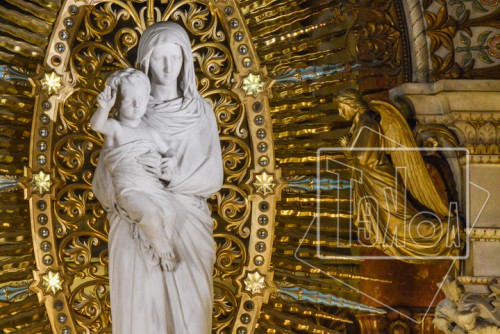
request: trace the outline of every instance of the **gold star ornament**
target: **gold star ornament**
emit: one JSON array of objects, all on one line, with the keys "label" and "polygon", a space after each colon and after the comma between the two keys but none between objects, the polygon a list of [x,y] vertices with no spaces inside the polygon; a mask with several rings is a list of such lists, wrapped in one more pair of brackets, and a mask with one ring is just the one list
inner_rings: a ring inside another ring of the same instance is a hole
[{"label": "gold star ornament", "polygon": [[51,293],[54,295],[59,291],[63,289],[62,288],[63,281],[59,273],[57,272],[53,272],[49,270],[47,273],[42,276],[42,286],[46,294]]},{"label": "gold star ornament", "polygon": [[41,80],[42,88],[46,90],[49,95],[53,93],[57,93],[58,92],[62,85],[61,81],[62,81],[60,76],[58,76],[55,72],[50,73],[50,74],[46,73],[43,79]]},{"label": "gold star ornament", "polygon": [[243,79],[243,83],[242,87],[246,94],[247,95],[252,95],[256,97],[258,94],[262,92],[264,87],[264,83],[261,78],[260,74],[256,75],[250,73],[247,77]]},{"label": "gold star ornament", "polygon": [[245,290],[250,292],[253,294],[261,294],[263,289],[266,288],[265,277],[260,275],[258,271],[256,271],[252,273],[247,273],[247,277],[244,280]]},{"label": "gold star ornament", "polygon": [[270,193],[273,193],[273,189],[275,185],[275,184],[273,176],[268,174],[264,171],[262,174],[258,175],[255,176],[255,180],[253,184],[256,189],[257,192],[263,194],[261,195],[265,196]]},{"label": "gold star ornament", "polygon": [[52,185],[52,182],[49,174],[46,174],[42,171],[34,175],[32,179],[32,183],[34,191],[39,191],[40,195],[42,195],[44,191],[45,192],[49,192]]}]

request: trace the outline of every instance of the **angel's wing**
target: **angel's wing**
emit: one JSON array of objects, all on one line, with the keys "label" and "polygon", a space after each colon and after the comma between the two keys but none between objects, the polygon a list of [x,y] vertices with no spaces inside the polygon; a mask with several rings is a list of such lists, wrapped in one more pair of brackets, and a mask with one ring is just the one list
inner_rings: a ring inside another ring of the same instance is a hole
[{"label": "angel's wing", "polygon": [[[441,216],[446,217],[450,215],[447,203],[444,202],[438,193],[430,176],[427,170],[423,159],[420,153],[417,149],[416,143],[411,131],[404,118],[396,107],[389,103],[378,100],[373,100],[370,104],[370,108],[380,114],[381,118],[380,124],[385,138],[385,147],[387,147],[395,167],[412,167],[407,171],[406,186],[416,200],[426,207],[432,210],[437,214]],[[408,150],[403,149],[408,147]],[[396,148],[395,150],[390,148]]]}]

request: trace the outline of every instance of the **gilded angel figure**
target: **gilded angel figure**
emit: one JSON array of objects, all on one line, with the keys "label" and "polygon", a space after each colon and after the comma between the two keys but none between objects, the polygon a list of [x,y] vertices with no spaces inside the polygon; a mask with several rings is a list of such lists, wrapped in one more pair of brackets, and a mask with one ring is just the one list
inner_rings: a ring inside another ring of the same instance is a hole
[{"label": "gilded angel figure", "polygon": [[367,103],[357,90],[349,89],[339,93],[337,99],[339,114],[345,119],[353,122],[349,135],[342,140],[348,162],[361,178],[353,182],[355,221],[357,228],[364,231],[365,236],[361,242],[377,248],[389,255],[410,262],[424,262],[436,257],[440,258],[457,255],[459,248],[459,231],[456,218],[446,202],[438,193],[430,176],[410,130],[404,118],[392,104],[377,100]]}]

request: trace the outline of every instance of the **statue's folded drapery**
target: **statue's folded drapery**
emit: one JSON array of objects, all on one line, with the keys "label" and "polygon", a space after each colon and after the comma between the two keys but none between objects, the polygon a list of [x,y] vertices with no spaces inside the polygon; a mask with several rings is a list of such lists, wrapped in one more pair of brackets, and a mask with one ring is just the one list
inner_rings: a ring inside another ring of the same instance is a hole
[{"label": "statue's folded drapery", "polygon": [[[101,161],[94,177],[94,190],[98,199],[107,210],[110,224],[109,241],[109,252],[110,260],[109,269],[113,324],[113,330],[117,333],[210,333],[210,319],[195,315],[211,314],[212,302],[212,275],[215,252],[212,234],[212,220],[204,197],[173,192],[162,186],[158,179],[150,176],[134,161],[141,149],[148,149],[146,144],[133,142],[113,149],[103,149],[100,157]],[[160,217],[166,221],[173,215],[166,208],[175,210],[175,223],[166,225],[171,232],[177,263],[175,271],[163,271],[160,266],[154,264],[157,260],[150,249],[148,241],[142,234],[136,223],[129,218],[121,200],[116,198],[124,190],[141,190],[141,186],[146,187],[146,191],[152,202],[159,207]],[[113,176],[108,172],[113,170]]]}]

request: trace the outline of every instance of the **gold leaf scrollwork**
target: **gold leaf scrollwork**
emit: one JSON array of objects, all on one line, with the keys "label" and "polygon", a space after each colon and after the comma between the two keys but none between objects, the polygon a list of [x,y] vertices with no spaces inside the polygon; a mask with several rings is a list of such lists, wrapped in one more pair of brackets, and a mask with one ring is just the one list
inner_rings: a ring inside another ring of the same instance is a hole
[{"label": "gold leaf scrollwork", "polygon": [[224,284],[220,282],[214,282],[214,293],[213,316],[214,319],[212,325],[213,333],[225,333],[224,329],[229,327],[235,319],[237,308],[237,301],[234,292]]},{"label": "gold leaf scrollwork", "polygon": [[212,42],[205,43],[193,46],[193,58],[200,64],[200,68],[205,77],[209,77],[215,88],[219,88],[223,85],[229,87],[231,76],[234,70],[234,66],[230,54],[230,52],[224,45]]},{"label": "gold leaf scrollwork", "polygon": [[87,278],[102,279],[106,278],[107,270],[106,270],[108,263],[107,236],[102,233],[92,232],[78,232],[70,235],[63,239],[60,244],[61,256],[65,258],[66,265],[69,272],[81,278]]},{"label": "gold leaf scrollwork", "polygon": [[246,119],[245,114],[237,96],[231,91],[224,89],[215,89],[207,92],[203,96],[210,101],[214,110],[217,120],[219,129],[219,133],[224,135],[233,134],[239,138],[244,139],[248,138],[248,130],[246,127]]},{"label": "gold leaf scrollwork", "polygon": [[111,65],[115,68],[125,68],[132,67],[128,61],[122,57],[121,53],[117,49],[110,46],[91,42],[86,42],[76,46],[73,50],[70,65],[73,76],[83,83],[86,87],[95,89],[101,91],[104,86],[104,81],[99,76],[100,73],[105,65]]},{"label": "gold leaf scrollwork", "polygon": [[87,10],[84,17],[84,22],[82,25],[83,29],[79,31],[77,37],[78,41],[83,42],[91,40],[91,39],[97,42],[102,42],[102,36],[107,35],[114,31],[118,21],[121,18],[127,20],[130,15],[128,11],[122,10],[118,12],[112,9],[113,2],[109,2],[101,6],[94,6],[91,10]]},{"label": "gold leaf scrollwork", "polygon": [[56,233],[58,237],[64,237],[69,233],[68,229],[72,231],[84,230],[88,227],[94,229],[93,225],[88,223],[95,221],[95,218],[89,218],[88,211],[92,210],[93,206],[88,202],[94,202],[95,198],[90,185],[86,185],[81,183],[76,183],[63,187],[58,193],[56,199],[55,214],[58,224],[56,227]]},{"label": "gold leaf scrollwork", "polygon": [[109,288],[107,280],[94,280],[80,284],[72,293],[69,302],[75,312],[76,322],[85,329],[85,333],[111,333],[111,314]]},{"label": "gold leaf scrollwork", "polygon": [[[166,22],[170,17],[175,21],[182,20],[187,30],[191,33],[199,37],[201,42],[205,42],[209,40],[212,40],[216,42],[221,42],[225,40],[225,34],[219,28],[217,16],[212,13],[205,3],[189,0],[185,0],[174,3],[170,9],[165,11],[161,20]],[[188,5],[188,9],[182,8]]]},{"label": "gold leaf scrollwork", "polygon": [[246,247],[240,239],[232,235],[226,233],[222,234],[214,234],[217,246],[215,267],[214,272],[214,277],[221,277],[222,279],[226,279],[238,274],[241,270],[242,266],[246,263],[247,253]]},{"label": "gold leaf scrollwork", "polygon": [[251,159],[250,150],[246,144],[246,143],[233,137],[225,136],[220,137],[222,148],[222,156],[224,171],[226,182],[230,183],[235,181],[239,183],[243,180],[251,163]]},{"label": "gold leaf scrollwork", "polygon": [[247,238],[250,233],[250,229],[246,224],[250,215],[250,205],[247,194],[240,188],[229,184],[224,184],[219,192],[215,194],[217,202],[217,212],[225,224],[225,231],[233,231],[237,230],[238,235],[243,238]]},{"label": "gold leaf scrollwork", "polygon": [[98,92],[93,90],[82,88],[80,88],[73,91],[66,99],[64,105],[64,110],[60,114],[60,119],[56,130],[58,135],[61,136],[68,134],[70,132],[78,132],[83,126],[83,130],[85,130],[93,110],[95,110],[95,103]]},{"label": "gold leaf scrollwork", "polygon": [[[98,153],[94,149],[101,146],[101,141],[96,137],[93,138],[83,134],[72,134],[64,137],[57,142],[54,148],[56,153],[54,158],[60,177],[65,181],[70,180],[68,181],[76,182],[81,178],[86,184],[90,185],[92,174],[86,173],[85,174],[84,167],[89,167],[87,163],[88,162],[95,166],[97,162]],[[79,174],[84,171],[82,175]]]}]

